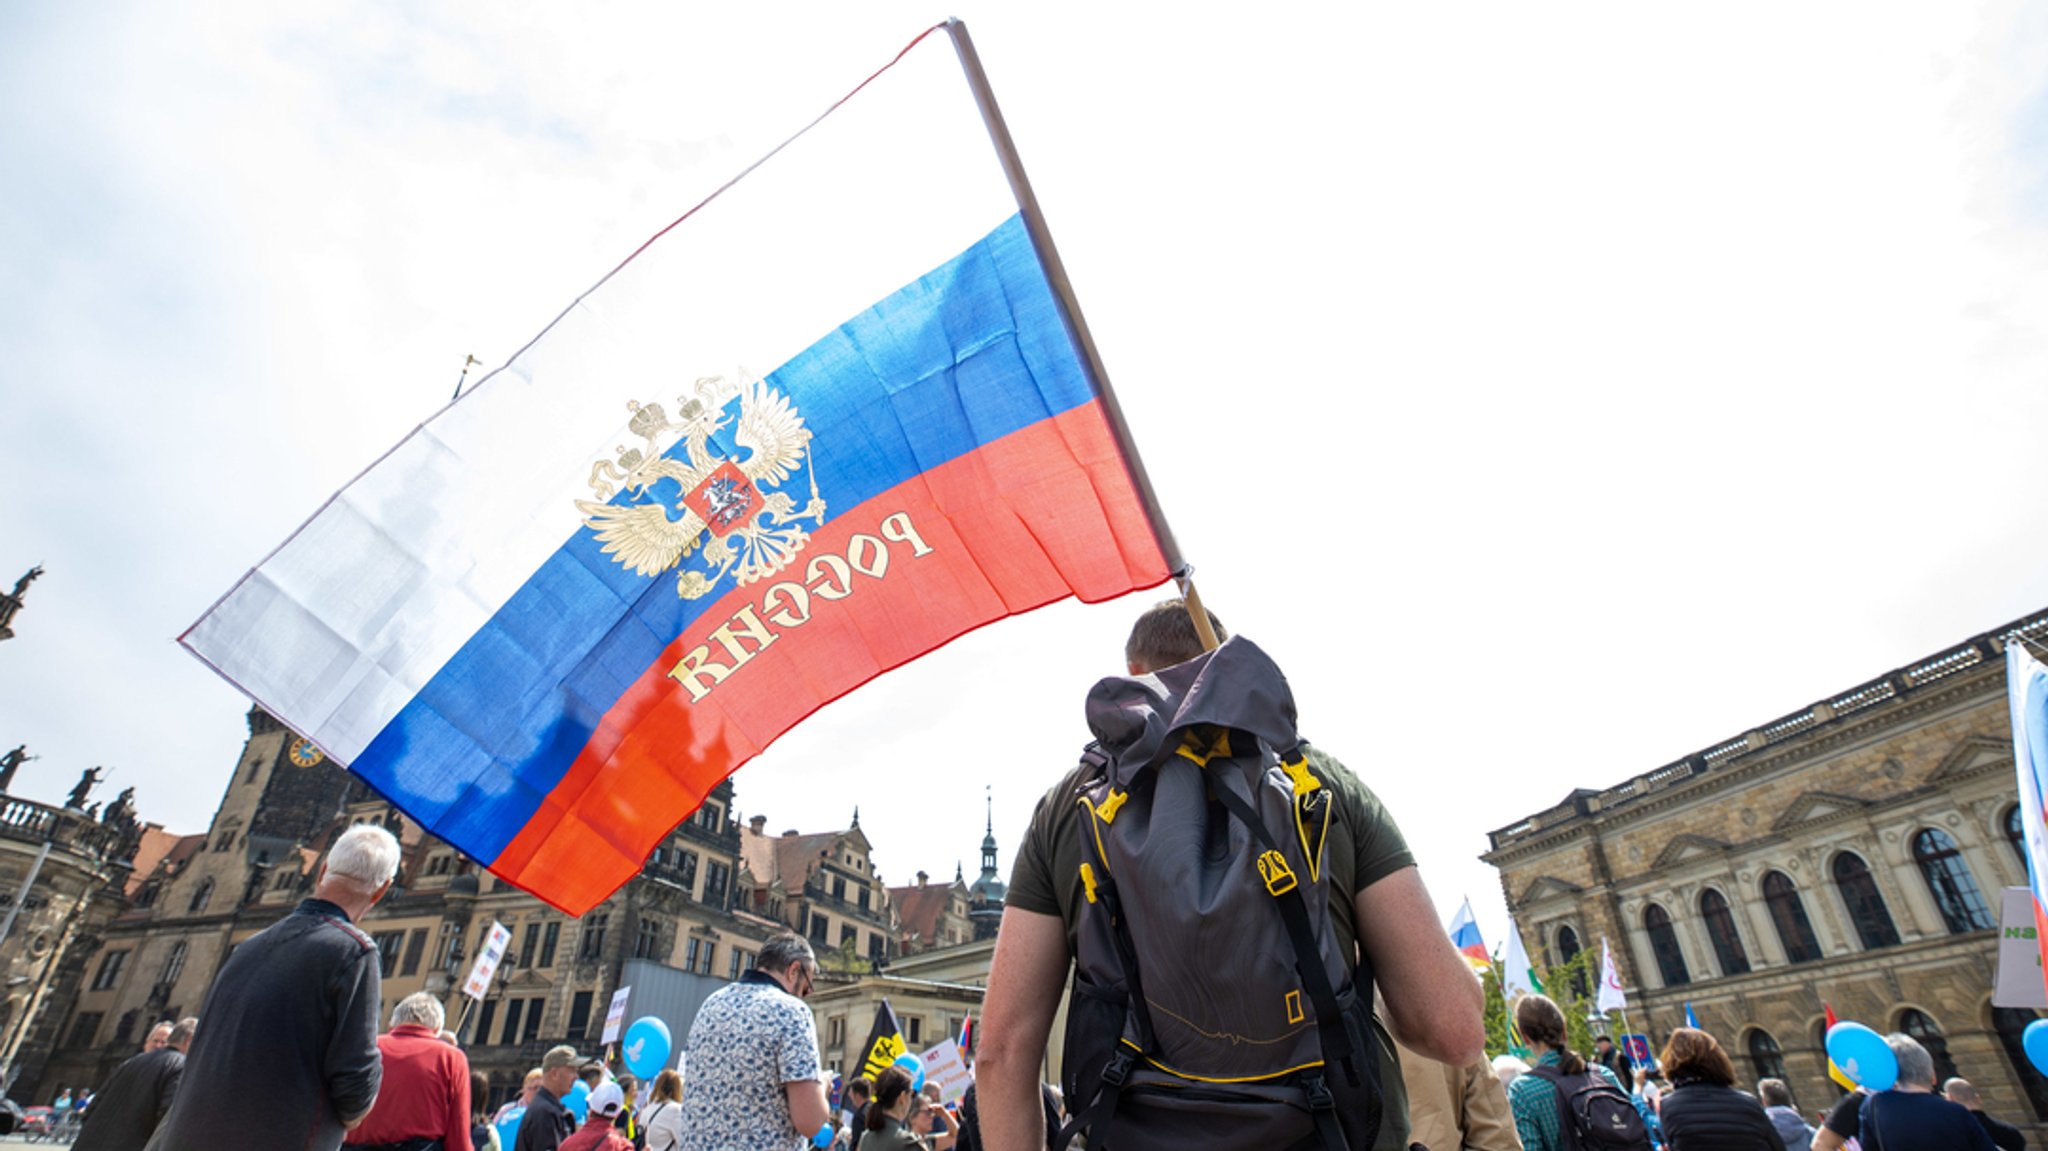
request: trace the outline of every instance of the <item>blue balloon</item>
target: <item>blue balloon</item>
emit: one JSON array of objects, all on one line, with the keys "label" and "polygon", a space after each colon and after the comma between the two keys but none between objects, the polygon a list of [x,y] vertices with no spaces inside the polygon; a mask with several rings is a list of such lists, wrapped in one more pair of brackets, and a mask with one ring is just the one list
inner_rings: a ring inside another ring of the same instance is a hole
[{"label": "blue balloon", "polygon": [[495,1126],[500,1138],[500,1143],[503,1148],[512,1148],[516,1140],[517,1130],[528,1108],[522,1105],[514,1108],[505,1118]]},{"label": "blue balloon", "polygon": [[912,1091],[921,1091],[925,1080],[925,1073],[923,1063],[917,1055],[907,1053],[900,1056],[894,1061],[894,1065],[900,1068],[910,1075],[913,1081]]},{"label": "blue balloon", "polygon": [[831,1146],[836,1134],[829,1120],[812,1136],[811,1141],[813,1145],[821,1151]]},{"label": "blue balloon", "polygon": [[2048,1019],[2038,1019],[2027,1025],[2023,1033],[2023,1048],[2033,1066],[2044,1074],[2048,1074]]},{"label": "blue balloon", "polygon": [[621,1049],[627,1069],[642,1080],[650,1080],[668,1067],[672,1048],[671,1034],[665,1022],[655,1016],[646,1016],[635,1021],[628,1027],[623,1036]]},{"label": "blue balloon", "polygon": [[562,1100],[565,1107],[573,1116],[580,1126],[586,1119],[590,1089],[587,1083],[578,1079],[572,1087],[568,1097]]},{"label": "blue balloon", "polygon": [[1825,1045],[1829,1058],[1856,1083],[1873,1091],[1888,1090],[1896,1081],[1898,1067],[1896,1057],[1879,1034],[1863,1024],[1843,1020],[1828,1030]]}]

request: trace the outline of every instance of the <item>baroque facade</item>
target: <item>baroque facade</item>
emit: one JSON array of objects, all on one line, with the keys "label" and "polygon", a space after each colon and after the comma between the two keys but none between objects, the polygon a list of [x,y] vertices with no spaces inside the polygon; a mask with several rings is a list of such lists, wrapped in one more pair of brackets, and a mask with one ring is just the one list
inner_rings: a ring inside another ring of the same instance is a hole
[{"label": "baroque facade", "polygon": [[[765,816],[740,824],[727,781],[653,850],[638,877],[580,919],[568,917],[484,870],[402,814],[258,707],[248,713],[249,736],[206,831],[181,837],[130,822],[112,827],[81,812],[10,800],[0,807],[0,918],[5,916],[41,844],[53,847],[10,935],[0,928],[0,966],[16,989],[0,1000],[0,1057],[12,1057],[19,1102],[46,1103],[60,1088],[98,1085],[139,1048],[153,1022],[196,1013],[233,947],[289,913],[309,892],[329,845],[348,825],[375,820],[394,832],[403,850],[392,893],[358,924],[380,951],[384,1009],[417,990],[439,996],[474,1068],[488,1075],[493,1097],[508,1096],[548,1047],[564,1042],[595,1052],[612,994],[653,963],[695,999],[750,967],[764,940],[785,926],[807,936],[830,966],[833,952],[850,961],[820,978],[820,999],[874,1002],[883,994],[902,994],[919,1033],[954,1034],[980,993],[933,980],[871,973],[906,953],[944,945],[931,934],[905,935],[856,814],[844,831],[767,836]],[[510,930],[511,944],[484,999],[473,1002],[459,990],[494,922]],[[980,885],[969,890],[959,879],[931,919],[948,943],[973,938]],[[818,1012],[821,1045],[833,1023],[844,1011]],[[993,875],[993,838],[984,841],[984,879]]]},{"label": "baroque facade", "polygon": [[[77,979],[75,993],[55,998],[48,1027],[62,1035],[28,1098],[41,1103],[61,1084],[97,1084],[138,1048],[151,1023],[196,1012],[233,947],[283,916],[308,894],[326,849],[343,828],[372,819],[395,831],[404,851],[392,893],[359,924],[379,948],[385,1007],[420,989],[440,995],[475,1069],[487,1073],[494,1096],[510,1094],[547,1047],[565,1042],[593,1051],[626,961],[648,960],[704,976],[730,979],[746,968],[777,925],[738,906],[741,832],[731,811],[732,787],[724,783],[654,851],[640,875],[581,919],[570,918],[480,869],[450,846],[427,833],[260,709],[251,709],[248,740],[207,832],[183,838],[149,834],[124,904],[101,929],[89,979]],[[511,945],[484,1000],[473,1002],[459,992],[471,962],[494,921],[511,929]]]},{"label": "baroque facade", "polygon": [[1841,1093],[1826,1077],[1823,1013],[1917,1036],[1934,1054],[1940,1076],[1960,1074],[1980,1087],[1990,1113],[2048,1135],[2048,1084],[2023,1055],[2019,1035],[2036,1011],[1992,1006],[1999,890],[2027,882],[2019,825],[2003,656],[2005,637],[2048,638],[2048,612],[1983,634],[1611,788],[1573,791],[1562,803],[1493,833],[1484,860],[1499,869],[1507,901],[1532,955],[1555,964],[1610,940],[1628,992],[1630,1024],[1660,1046],[1691,1006],[1702,1026],[1720,1039],[1744,1077],[1782,1076],[1807,1112],[1830,1105]]}]

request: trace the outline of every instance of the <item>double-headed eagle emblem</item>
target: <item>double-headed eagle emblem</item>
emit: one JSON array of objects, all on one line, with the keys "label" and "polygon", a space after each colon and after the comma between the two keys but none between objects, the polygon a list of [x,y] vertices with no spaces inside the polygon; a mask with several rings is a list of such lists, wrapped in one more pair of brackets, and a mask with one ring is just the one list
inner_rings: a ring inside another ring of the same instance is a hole
[{"label": "double-headed eagle emblem", "polygon": [[[672,421],[660,403],[629,402],[629,430],[643,439],[645,448],[617,447],[615,458],[597,460],[588,480],[596,499],[574,501],[608,557],[640,575],[657,575],[678,567],[677,594],[693,600],[710,593],[730,573],[742,586],[780,571],[804,548],[810,533],[795,522],[806,519],[820,527],[826,507],[808,462],[811,433],[788,398],[756,378],[733,383],[721,376],[697,379],[694,397],[678,397],[679,419]],[[788,494],[768,491],[801,469],[810,475],[810,501],[799,511]],[[728,409],[738,399],[737,425],[729,439],[739,450],[732,456],[721,455],[712,439],[734,421]],[[698,564],[685,563],[701,547]]]}]

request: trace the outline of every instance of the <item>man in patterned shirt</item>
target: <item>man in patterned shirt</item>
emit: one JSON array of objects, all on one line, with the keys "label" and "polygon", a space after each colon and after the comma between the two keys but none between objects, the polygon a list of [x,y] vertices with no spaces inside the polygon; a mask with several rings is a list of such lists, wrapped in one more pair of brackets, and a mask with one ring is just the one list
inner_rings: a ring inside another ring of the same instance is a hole
[{"label": "man in patterned shirt", "polygon": [[682,1104],[683,1151],[791,1151],[808,1143],[811,1135],[826,1123],[829,1115],[812,1013],[802,1000],[810,994],[818,966],[808,942],[791,931],[771,936],[758,955],[754,969],[708,998],[699,1011],[686,1040],[687,1077]]}]

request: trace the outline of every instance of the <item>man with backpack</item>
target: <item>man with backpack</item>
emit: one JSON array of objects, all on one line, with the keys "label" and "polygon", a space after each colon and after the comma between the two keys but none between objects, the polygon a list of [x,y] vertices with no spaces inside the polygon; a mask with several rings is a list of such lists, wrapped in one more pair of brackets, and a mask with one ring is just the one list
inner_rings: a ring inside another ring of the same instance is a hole
[{"label": "man with backpack", "polygon": [[1089,696],[1089,721],[1098,738],[1081,763],[1042,799],[1016,860],[986,995],[977,1071],[981,1129],[992,1151],[1036,1151],[1045,1144],[1037,1081],[1049,1029],[1070,971],[1075,975],[1064,1052],[1066,1110],[1085,1126],[1090,1151],[1289,1145],[1303,1139],[1332,1151],[1405,1149],[1408,1128],[1400,1076],[1371,1016],[1372,982],[1382,989],[1394,1035],[1422,1055],[1460,1066],[1480,1056],[1484,1037],[1480,985],[1449,943],[1399,830],[1377,799],[1349,770],[1299,740],[1285,678],[1257,648],[1239,639],[1206,653],[1183,601],[1172,600],[1140,617],[1125,651],[1130,678],[1104,679]]}]

